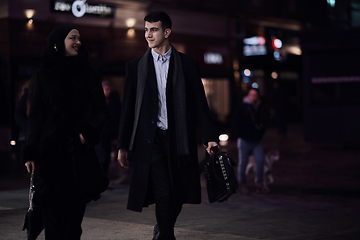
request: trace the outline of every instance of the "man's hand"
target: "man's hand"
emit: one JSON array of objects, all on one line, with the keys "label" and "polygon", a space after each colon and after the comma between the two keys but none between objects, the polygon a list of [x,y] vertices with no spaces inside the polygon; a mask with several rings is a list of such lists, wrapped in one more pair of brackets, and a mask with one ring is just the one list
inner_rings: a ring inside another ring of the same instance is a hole
[{"label": "man's hand", "polygon": [[121,148],[120,150],[119,148],[118,155],[118,161],[122,167],[127,168],[129,168],[130,165],[128,159],[128,152],[125,148]]},{"label": "man's hand", "polygon": [[81,144],[85,144],[86,142],[82,134],[80,133],[79,135]]},{"label": "man's hand", "polygon": [[34,161],[27,161],[25,164],[26,167],[28,172],[30,173],[31,172],[31,168],[32,168],[34,172],[35,170],[35,165]]},{"label": "man's hand", "polygon": [[217,147],[219,145],[215,142],[208,142],[208,146],[207,146],[206,150],[209,154],[213,153],[213,150],[210,148],[215,147]]}]

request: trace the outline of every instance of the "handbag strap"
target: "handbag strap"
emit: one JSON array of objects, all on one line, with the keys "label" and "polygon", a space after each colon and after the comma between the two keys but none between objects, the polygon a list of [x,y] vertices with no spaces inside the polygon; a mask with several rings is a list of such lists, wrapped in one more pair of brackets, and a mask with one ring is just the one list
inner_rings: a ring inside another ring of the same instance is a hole
[{"label": "handbag strap", "polygon": [[34,188],[34,171],[32,168],[30,178],[29,198],[29,207],[28,211],[32,211],[33,209],[33,201],[34,191],[35,193]]}]

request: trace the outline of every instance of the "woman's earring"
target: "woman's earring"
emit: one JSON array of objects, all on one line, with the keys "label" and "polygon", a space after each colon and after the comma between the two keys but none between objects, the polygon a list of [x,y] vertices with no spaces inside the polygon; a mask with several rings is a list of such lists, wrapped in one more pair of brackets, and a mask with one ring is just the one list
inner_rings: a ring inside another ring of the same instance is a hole
[{"label": "woman's earring", "polygon": [[57,53],[57,48],[55,43],[54,45],[54,48]]}]

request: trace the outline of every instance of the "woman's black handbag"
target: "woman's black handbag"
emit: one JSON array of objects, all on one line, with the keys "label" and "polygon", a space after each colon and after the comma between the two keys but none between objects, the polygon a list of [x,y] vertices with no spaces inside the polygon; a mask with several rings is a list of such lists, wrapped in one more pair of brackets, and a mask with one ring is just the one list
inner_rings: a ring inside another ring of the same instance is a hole
[{"label": "woman's black handbag", "polygon": [[44,228],[44,223],[42,211],[40,207],[34,205],[33,202],[33,197],[35,192],[34,179],[34,172],[32,169],[30,179],[29,200],[29,208],[25,216],[24,222],[22,230],[28,229],[27,230],[27,239],[30,240],[35,240],[40,234]]},{"label": "woman's black handbag", "polygon": [[204,175],[206,179],[206,184],[209,201],[210,203],[217,202],[222,202],[227,200],[232,194],[236,193],[236,189],[238,188],[238,183],[232,162],[230,158],[226,152],[220,152],[218,148],[214,148],[214,153],[210,155],[210,156],[204,167]]}]

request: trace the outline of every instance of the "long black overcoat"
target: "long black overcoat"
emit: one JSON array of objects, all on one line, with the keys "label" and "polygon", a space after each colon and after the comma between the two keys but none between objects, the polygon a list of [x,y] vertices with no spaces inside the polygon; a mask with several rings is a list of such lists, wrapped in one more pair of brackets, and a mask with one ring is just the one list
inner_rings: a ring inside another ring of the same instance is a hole
[{"label": "long black overcoat", "polygon": [[[189,151],[189,155],[177,155],[176,143],[174,111],[175,111],[172,82],[172,78],[174,69],[174,54],[175,48],[171,54],[166,90],[168,117],[169,143],[170,148],[169,163],[169,170],[173,188],[174,199],[180,203],[186,203],[199,204],[201,201],[201,191],[198,164],[196,132],[196,127],[199,126],[201,131],[203,142],[216,141],[216,137],[214,131],[209,109],[202,84],[197,60],[185,54],[179,53],[182,65],[185,82],[185,90],[184,94],[186,98],[187,131]],[[149,185],[149,174],[152,149],[156,130],[158,115],[158,93],[156,75],[151,53],[149,55],[149,65],[146,82],[140,114],[132,151],[128,153],[131,164],[131,180],[127,208],[136,211],[142,211],[142,207],[154,203],[154,197]],[[124,148],[128,149],[133,128],[138,77],[138,66],[141,56],[127,63],[126,71],[126,79],[123,98],[123,106],[119,129],[118,144],[118,148]]]},{"label": "long black overcoat", "polygon": [[[34,95],[31,106],[28,124],[28,141],[22,153],[23,162],[34,160],[36,165],[35,176],[37,184],[34,199],[39,204],[47,201],[63,199],[68,200],[80,197],[87,202],[99,198],[101,192],[107,188],[108,180],[102,175],[100,166],[94,148],[100,138],[100,133],[107,115],[107,107],[100,79],[93,69],[87,63],[87,55],[66,63],[61,64],[48,50],[44,55],[43,67],[36,73],[34,89]],[[93,110],[92,116],[87,120],[86,111],[90,103]],[[84,137],[87,144],[81,144],[79,136],[80,132]]]}]

